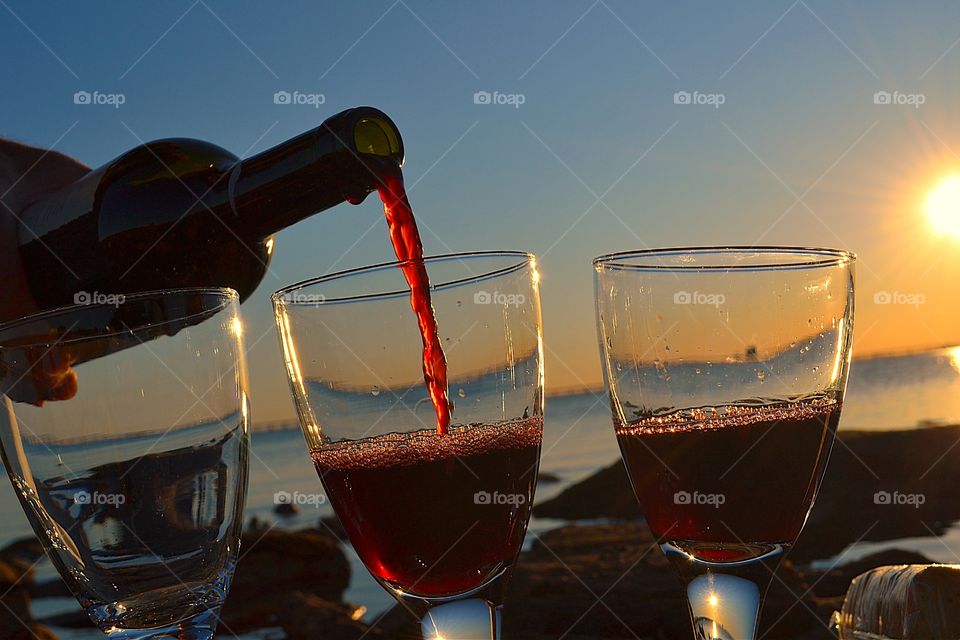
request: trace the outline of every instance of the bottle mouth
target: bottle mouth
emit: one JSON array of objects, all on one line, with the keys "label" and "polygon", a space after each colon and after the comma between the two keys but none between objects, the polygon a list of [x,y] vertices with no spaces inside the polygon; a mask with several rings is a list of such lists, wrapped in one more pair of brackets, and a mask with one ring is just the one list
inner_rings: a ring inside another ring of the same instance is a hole
[{"label": "bottle mouth", "polygon": [[365,115],[358,119],[354,125],[354,143],[359,153],[374,155],[384,157],[398,156],[402,163],[402,146],[400,142],[400,138],[395,126],[385,116],[373,115]]}]

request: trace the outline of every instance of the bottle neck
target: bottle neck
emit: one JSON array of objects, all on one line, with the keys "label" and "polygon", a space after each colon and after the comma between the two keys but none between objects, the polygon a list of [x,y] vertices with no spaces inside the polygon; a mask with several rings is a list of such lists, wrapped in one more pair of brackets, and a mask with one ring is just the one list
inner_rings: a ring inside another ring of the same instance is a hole
[{"label": "bottle neck", "polygon": [[396,127],[384,113],[370,107],[358,107],[340,113],[326,120],[322,125],[263,152],[237,163],[229,176],[228,191],[231,208],[240,221],[248,240],[260,240],[307,217],[346,201],[357,204],[378,187],[383,164],[398,166],[404,161],[402,141]]}]

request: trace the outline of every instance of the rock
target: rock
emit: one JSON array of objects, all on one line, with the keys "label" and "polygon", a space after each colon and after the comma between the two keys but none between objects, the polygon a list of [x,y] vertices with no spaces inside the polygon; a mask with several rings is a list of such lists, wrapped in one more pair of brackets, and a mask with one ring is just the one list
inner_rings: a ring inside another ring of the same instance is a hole
[{"label": "rock", "polygon": [[4,640],[56,640],[56,636],[46,627],[36,621],[30,609],[30,591],[34,582],[33,564],[40,558],[36,554],[39,544],[35,540],[25,539],[13,543],[0,551],[0,628]]},{"label": "rock", "polygon": [[350,566],[338,541],[330,534],[319,530],[299,531],[286,531],[274,529],[266,531],[248,531],[243,534],[240,557],[230,593],[222,613],[225,628],[240,633],[259,628],[277,626],[282,622],[283,601],[293,593],[311,596],[334,603],[341,603],[342,595],[350,581]]},{"label": "rock", "polygon": [[562,478],[555,474],[547,472],[540,472],[538,475],[538,484],[553,484],[561,482]]},{"label": "rock", "polygon": [[872,554],[858,560],[825,571],[807,570],[802,571],[805,580],[815,585],[814,590],[818,597],[839,599],[841,603],[852,580],[859,575],[873,568],[889,565],[912,564],[929,564],[931,561],[923,555],[915,552],[896,549],[889,549]]},{"label": "rock", "polygon": [[320,637],[329,640],[356,640],[361,637],[365,638],[376,639],[385,637],[379,629],[370,627],[354,618],[359,618],[362,611],[348,605],[330,602],[309,594],[296,593],[289,596],[287,608],[283,613],[281,625],[287,635],[288,640],[315,640]]},{"label": "rock", "polygon": [[289,518],[297,515],[300,511],[298,507],[291,503],[281,503],[276,505],[273,512],[284,518]]},{"label": "rock", "polygon": [[534,507],[534,514],[539,517],[568,520],[591,519],[637,519],[641,515],[622,461],[617,461],[581,481],[567,488],[557,496]]},{"label": "rock", "polygon": [[322,517],[319,522],[319,528],[326,531],[344,543],[349,543],[348,537],[338,517],[335,514],[327,517]]},{"label": "rock", "polygon": [[331,640],[355,640],[362,636],[366,638],[382,638],[378,629],[370,630],[359,618],[364,609],[352,605],[331,601],[303,591],[264,591],[256,599],[240,601],[231,594],[224,609],[218,636],[227,636],[244,633],[263,628],[281,627],[289,640],[324,638]]}]

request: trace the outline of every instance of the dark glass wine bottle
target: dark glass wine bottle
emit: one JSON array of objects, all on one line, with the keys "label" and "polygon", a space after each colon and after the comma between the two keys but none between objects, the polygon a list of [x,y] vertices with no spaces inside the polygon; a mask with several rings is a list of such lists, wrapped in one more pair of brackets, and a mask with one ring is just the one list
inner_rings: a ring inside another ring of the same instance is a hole
[{"label": "dark glass wine bottle", "polygon": [[245,160],[211,143],[193,139],[163,139],[136,147],[63,189],[29,206],[21,215],[19,245],[31,292],[42,309],[73,303],[78,294],[110,294],[185,287],[232,287],[245,299],[263,279],[272,254],[272,234],[304,218],[345,201],[357,204],[377,188],[381,163],[403,164],[403,144],[397,128],[383,112],[367,106],[340,112],[312,130]]}]

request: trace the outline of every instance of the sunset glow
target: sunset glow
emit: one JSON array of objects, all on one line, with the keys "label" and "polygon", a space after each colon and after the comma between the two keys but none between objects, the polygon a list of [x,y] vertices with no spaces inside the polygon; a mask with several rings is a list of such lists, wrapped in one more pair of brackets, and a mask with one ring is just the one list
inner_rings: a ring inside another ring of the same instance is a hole
[{"label": "sunset glow", "polygon": [[938,232],[960,238],[960,176],[955,175],[944,179],[931,191],[926,203],[926,212],[932,225]]}]

